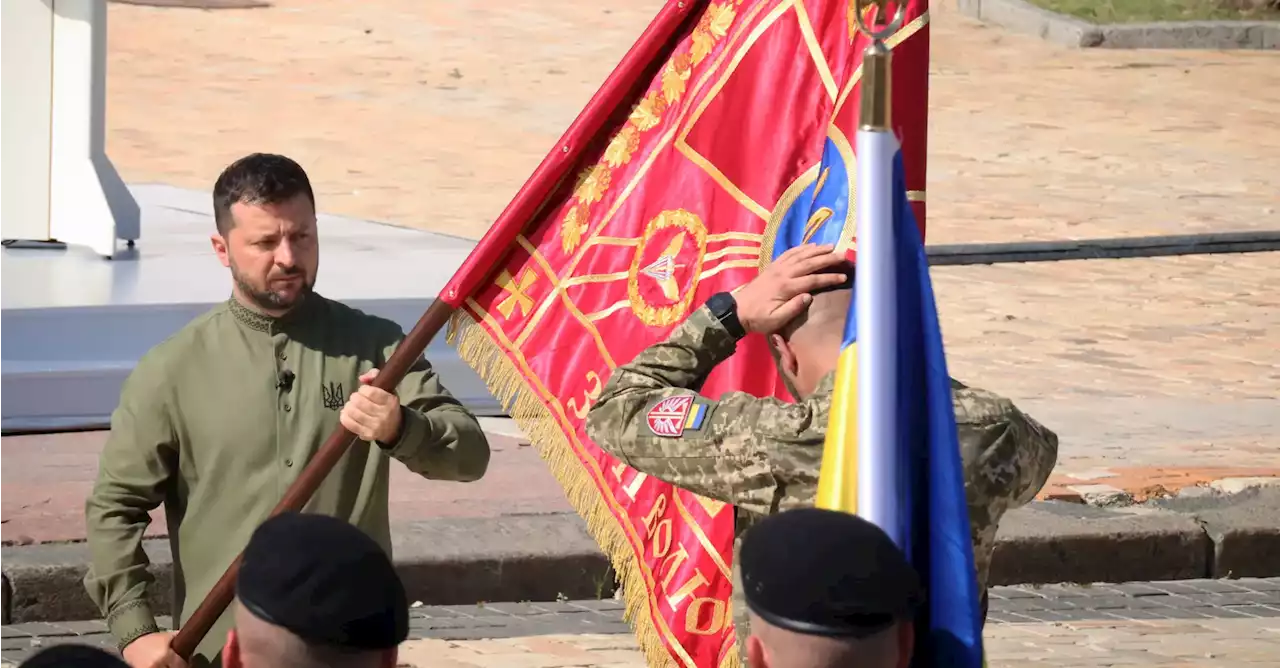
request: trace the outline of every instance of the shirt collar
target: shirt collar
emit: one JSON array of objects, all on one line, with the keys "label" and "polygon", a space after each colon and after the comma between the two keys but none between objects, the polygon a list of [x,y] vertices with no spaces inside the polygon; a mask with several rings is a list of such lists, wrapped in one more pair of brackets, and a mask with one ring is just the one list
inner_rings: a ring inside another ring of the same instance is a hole
[{"label": "shirt collar", "polygon": [[272,334],[280,332],[290,325],[303,321],[313,314],[324,299],[312,291],[298,306],[281,316],[277,317],[264,314],[249,308],[233,296],[228,299],[228,308],[238,322],[252,329],[266,333]]}]

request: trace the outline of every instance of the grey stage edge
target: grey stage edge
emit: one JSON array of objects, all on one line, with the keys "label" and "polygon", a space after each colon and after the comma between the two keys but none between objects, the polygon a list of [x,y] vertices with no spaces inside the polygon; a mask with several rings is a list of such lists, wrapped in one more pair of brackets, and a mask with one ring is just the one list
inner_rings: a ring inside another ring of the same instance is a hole
[{"label": "grey stage edge", "polygon": [[[1008,514],[1003,522],[992,569],[992,585],[1150,581],[1207,578],[1280,576],[1280,524],[1271,519],[1280,516],[1280,488],[1258,488],[1225,498],[1177,499],[1124,508],[1103,508],[1060,502],[1036,502]],[[428,605],[473,604],[479,602],[602,598],[613,595],[614,583],[608,561],[588,534],[584,522],[573,512],[478,519],[441,519],[394,526],[395,562],[413,600]],[[87,546],[82,543],[3,547],[4,623],[93,619],[99,616],[81,585],[87,566]],[[166,540],[145,541],[159,585],[153,593],[157,614],[169,613],[171,558]]]},{"label": "grey stage edge", "polygon": [[[145,352],[230,295],[231,281],[211,250],[209,237],[214,228],[210,195],[161,185],[135,184],[129,187],[142,208],[142,238],[136,247],[109,261],[80,246],[54,250],[3,248],[3,357],[0,376],[6,401],[0,407],[0,427],[5,433],[98,428],[107,424],[124,380]],[[320,233],[320,269],[315,288],[322,294],[411,329],[474,248],[472,240],[323,214],[317,216]],[[425,352],[446,386],[467,407],[479,415],[496,415],[503,410],[480,379],[441,334],[431,341]]]}]

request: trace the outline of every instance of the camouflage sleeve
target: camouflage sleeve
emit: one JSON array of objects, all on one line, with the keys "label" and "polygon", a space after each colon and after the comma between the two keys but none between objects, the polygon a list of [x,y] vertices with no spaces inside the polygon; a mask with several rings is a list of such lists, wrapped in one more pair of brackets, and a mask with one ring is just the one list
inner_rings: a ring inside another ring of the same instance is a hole
[{"label": "camouflage sleeve", "polygon": [[988,391],[969,387],[953,379],[953,398],[964,470],[966,491],[980,582],[986,583],[999,522],[1006,512],[1030,502],[1044,486],[1056,463],[1058,448],[1057,435],[1020,410],[1008,399]]},{"label": "camouflage sleeve", "polygon": [[616,369],[586,418],[587,434],[598,446],[638,470],[695,493],[761,513],[775,512],[790,488],[810,488],[815,485],[826,424],[826,401],[789,403],[733,391],[714,401],[694,391],[711,370],[734,353],[735,341],[705,307],[691,314],[667,339],[641,352],[633,361]]}]

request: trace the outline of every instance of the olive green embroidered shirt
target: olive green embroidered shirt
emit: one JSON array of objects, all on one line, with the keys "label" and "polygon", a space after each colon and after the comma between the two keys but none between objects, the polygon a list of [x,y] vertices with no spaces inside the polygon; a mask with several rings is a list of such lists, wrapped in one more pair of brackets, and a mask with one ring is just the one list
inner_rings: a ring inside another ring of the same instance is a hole
[{"label": "olive green embroidered shirt", "polygon": [[[340,409],[359,386],[359,375],[383,364],[405,336],[398,325],[313,294],[295,310],[279,319],[262,316],[232,300],[214,307],[145,355],[125,382],[100,461],[100,473],[85,506],[92,562],[84,583],[121,645],[158,628],[147,596],[154,583],[141,542],[151,511],[163,503],[174,561],[174,619],[178,626],[204,598],[339,422]],[[342,518],[361,528],[391,552],[388,512],[389,461],[393,456],[413,471],[431,479],[473,481],[485,474],[491,452],[477,420],[445,389],[427,361],[420,357],[397,388],[404,419],[395,444],[354,443],[303,510]],[[224,643],[233,618],[228,610],[198,647],[195,666],[213,660]]]}]

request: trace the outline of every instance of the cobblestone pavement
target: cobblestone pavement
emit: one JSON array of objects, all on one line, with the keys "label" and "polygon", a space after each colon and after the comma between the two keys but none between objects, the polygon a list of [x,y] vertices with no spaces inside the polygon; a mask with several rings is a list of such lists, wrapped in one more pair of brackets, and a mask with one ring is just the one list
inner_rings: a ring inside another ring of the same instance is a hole
[{"label": "cobblestone pavement", "polygon": [[[986,637],[990,667],[1038,665],[1065,667],[1141,666],[1222,667],[1276,665],[1280,660],[1280,583],[1280,579],[1200,580],[1084,586],[1006,587],[994,588]],[[582,666],[641,666],[645,665],[621,616],[621,604],[613,601],[575,601],[554,603],[497,603],[473,606],[418,607],[412,610],[411,640],[402,647],[401,665],[491,668]],[[111,646],[101,621],[6,626],[3,630],[3,660],[11,666],[42,645],[61,642],[80,642]]]}]

